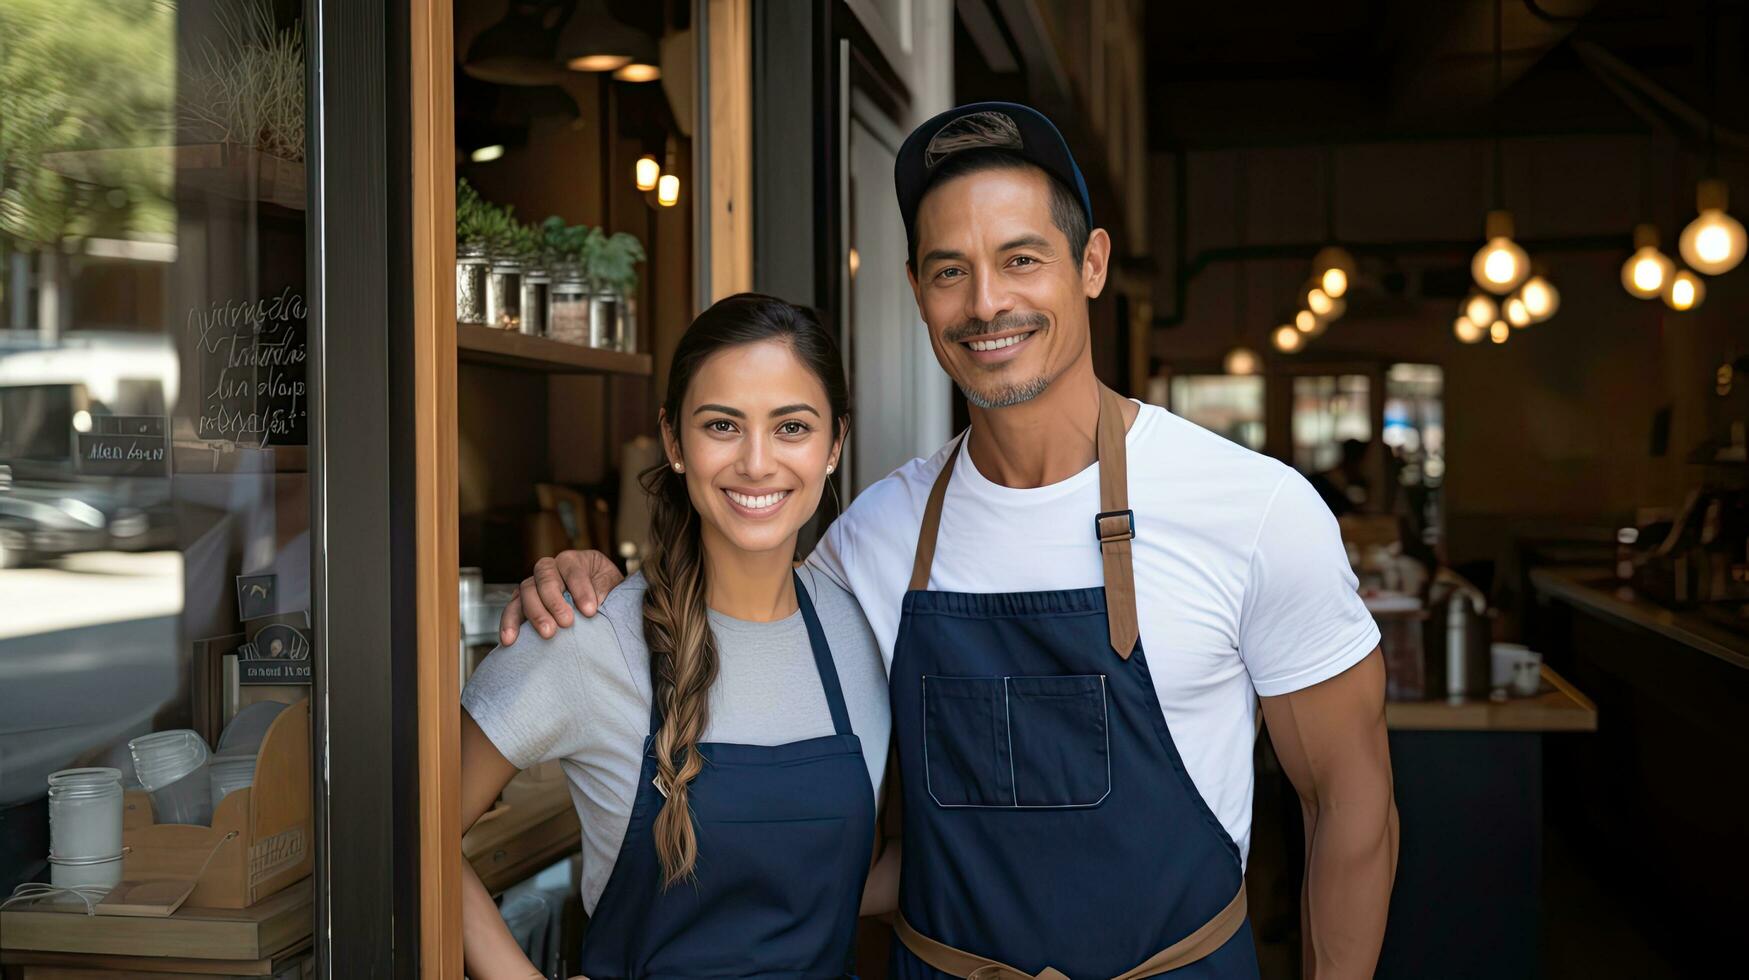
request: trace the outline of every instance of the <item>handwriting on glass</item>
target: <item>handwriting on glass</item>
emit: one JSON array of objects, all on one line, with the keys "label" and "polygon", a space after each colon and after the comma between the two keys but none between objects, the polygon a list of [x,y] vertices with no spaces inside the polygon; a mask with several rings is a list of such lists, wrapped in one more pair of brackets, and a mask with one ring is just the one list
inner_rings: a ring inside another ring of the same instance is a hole
[{"label": "handwriting on glass", "polygon": [[216,302],[205,310],[190,309],[186,327],[202,356],[202,394],[197,432],[201,438],[256,443],[301,432],[307,415],[307,389],[303,366],[307,358],[303,327],[307,312],[305,300],[288,286],[274,297],[248,301]]}]

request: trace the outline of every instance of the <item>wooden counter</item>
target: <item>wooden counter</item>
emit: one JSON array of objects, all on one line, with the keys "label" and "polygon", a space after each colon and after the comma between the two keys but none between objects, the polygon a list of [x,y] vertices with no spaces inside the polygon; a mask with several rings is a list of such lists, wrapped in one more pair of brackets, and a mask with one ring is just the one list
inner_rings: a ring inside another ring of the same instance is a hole
[{"label": "wooden counter", "polygon": [[1595,732],[1598,713],[1594,704],[1545,664],[1542,668],[1543,692],[1533,697],[1515,697],[1505,701],[1473,700],[1454,704],[1442,701],[1388,702],[1386,708],[1387,727],[1394,731]]},{"label": "wooden counter", "polygon": [[[0,912],[0,966],[27,980],[84,977],[96,972],[117,975],[182,973],[200,975],[269,976],[310,949],[314,923],[313,882],[306,880],[243,910],[183,909],[166,918],[136,918],[14,908]],[[535,781],[514,781],[506,790],[507,801],[486,815],[463,839],[463,853],[494,895],[579,848],[580,829],[564,778]]]},{"label": "wooden counter", "polygon": [[1530,570],[1530,581],[1537,591],[1548,597],[1565,601],[1618,623],[1648,630],[1743,669],[1749,669],[1749,634],[1737,632],[1715,622],[1698,612],[1671,609],[1635,594],[1631,587],[1616,585],[1607,570],[1589,566],[1547,566]]}]

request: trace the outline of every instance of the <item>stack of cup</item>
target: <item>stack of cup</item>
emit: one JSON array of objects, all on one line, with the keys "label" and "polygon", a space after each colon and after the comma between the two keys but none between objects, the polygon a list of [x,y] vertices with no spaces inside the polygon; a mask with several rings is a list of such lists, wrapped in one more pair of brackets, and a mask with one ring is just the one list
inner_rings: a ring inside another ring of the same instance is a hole
[{"label": "stack of cup", "polygon": [[122,835],[123,799],[120,770],[113,768],[79,768],[59,771],[48,776],[51,883],[58,887],[95,886],[112,887],[121,880],[123,855]]},{"label": "stack of cup", "polygon": [[253,780],[258,755],[251,753],[227,753],[214,754],[209,761],[211,804],[215,811],[223,798],[231,792],[250,786]]},{"label": "stack of cup", "polygon": [[144,789],[150,793],[157,822],[210,825],[212,815],[210,781],[207,765],[210,752],[204,740],[194,731],[185,729],[151,733],[131,740],[128,745],[135,764],[136,775]]}]

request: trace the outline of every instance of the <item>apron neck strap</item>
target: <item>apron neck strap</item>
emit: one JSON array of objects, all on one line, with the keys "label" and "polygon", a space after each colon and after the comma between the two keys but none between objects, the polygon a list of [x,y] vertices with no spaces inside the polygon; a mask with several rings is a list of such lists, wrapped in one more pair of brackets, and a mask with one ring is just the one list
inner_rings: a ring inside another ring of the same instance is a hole
[{"label": "apron neck strap", "polygon": [[[833,722],[835,734],[843,736],[853,734],[846,704],[832,654],[823,629],[809,595],[797,573],[791,572],[799,608],[806,628],[817,672]],[[652,694],[649,733],[652,737],[659,732],[664,720],[660,699],[656,695],[654,663],[652,658],[651,687]]]},{"label": "apron neck strap", "polygon": [[[1139,637],[1131,544],[1134,534],[1134,517],[1128,503],[1127,480],[1126,431],[1122,396],[1102,385],[1096,434],[1096,448],[1100,487],[1100,511],[1095,518],[1095,532],[1101,551],[1111,647],[1123,659],[1129,658]],[[927,590],[947,487],[970,431],[955,444],[931,490],[922,519],[909,588],[913,591]]]}]

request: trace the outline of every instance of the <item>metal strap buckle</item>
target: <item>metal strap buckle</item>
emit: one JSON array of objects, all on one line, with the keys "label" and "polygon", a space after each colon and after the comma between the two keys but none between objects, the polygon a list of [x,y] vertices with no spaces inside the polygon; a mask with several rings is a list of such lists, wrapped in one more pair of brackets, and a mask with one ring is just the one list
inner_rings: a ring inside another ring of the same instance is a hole
[{"label": "metal strap buckle", "polygon": [[1096,535],[1101,544],[1135,538],[1135,530],[1133,510],[1126,509],[1120,511],[1102,512],[1096,515]]}]

